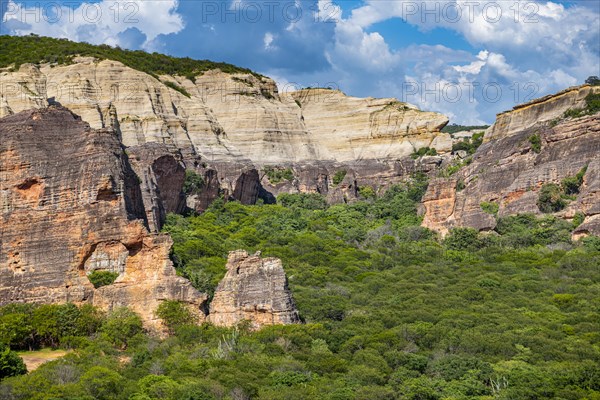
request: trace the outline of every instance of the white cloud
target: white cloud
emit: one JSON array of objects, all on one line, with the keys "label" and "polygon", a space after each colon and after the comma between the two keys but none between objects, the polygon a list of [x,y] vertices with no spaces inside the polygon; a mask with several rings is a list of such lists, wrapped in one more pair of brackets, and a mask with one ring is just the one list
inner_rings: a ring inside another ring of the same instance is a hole
[{"label": "white cloud", "polygon": [[13,1],[9,0],[2,22],[8,26],[15,26],[11,33],[19,35],[25,35],[31,33],[47,36],[65,38],[76,41],[84,41],[96,44],[120,45],[119,34],[131,28],[137,28],[146,38],[143,48],[151,47],[151,42],[162,34],[177,33],[184,28],[183,19],[176,12],[178,0],[145,1],[141,0],[106,0],[96,3],[83,3],[74,9],[64,5],[59,7],[56,2],[49,5],[42,5],[38,3],[36,7],[26,7]]},{"label": "white cloud", "polygon": [[[419,91],[412,100],[422,108],[442,111],[463,121],[492,121],[494,113],[511,107],[516,103],[559,90],[582,81],[599,69],[600,61],[600,15],[589,8],[576,5],[568,7],[551,1],[506,2],[486,0],[475,2],[464,0],[392,0],[388,1],[366,0],[365,4],[353,10],[348,19],[339,23],[336,32],[335,52],[329,53],[332,64],[347,65],[348,56],[353,55],[365,75],[395,69],[400,73],[407,70],[406,82],[417,84]],[[384,38],[372,29],[374,25],[393,18],[400,18],[426,32],[433,29],[443,28],[457,32],[478,50],[478,54],[469,54],[439,46],[410,46],[404,49],[390,49]],[[475,88],[469,103],[454,103],[443,95],[443,88],[454,85]],[[491,100],[485,92],[491,93],[498,88],[502,90],[502,98]],[[388,84],[385,88],[406,95],[397,85]],[[424,96],[437,86],[440,96]],[[385,75],[379,75],[376,80],[390,79]],[[371,46],[370,52],[363,49],[366,44]]]},{"label": "white cloud", "polygon": [[272,46],[273,42],[275,38],[273,34],[274,33],[269,32],[265,33],[263,40],[265,50],[271,50],[275,48],[276,47]]}]

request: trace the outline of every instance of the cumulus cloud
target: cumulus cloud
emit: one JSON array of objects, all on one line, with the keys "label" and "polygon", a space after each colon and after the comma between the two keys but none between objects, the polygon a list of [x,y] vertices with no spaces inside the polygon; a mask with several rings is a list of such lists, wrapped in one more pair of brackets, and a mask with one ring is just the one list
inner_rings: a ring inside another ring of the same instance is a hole
[{"label": "cumulus cloud", "polygon": [[[429,0],[363,0],[361,4],[320,0],[285,0],[274,2],[268,0],[162,1],[124,1],[104,0],[97,3],[84,3],[73,9],[65,6],[51,12],[64,14],[59,20],[27,17],[24,6],[9,0],[1,31],[16,34],[30,33],[165,52],[174,55],[225,61],[251,68],[276,78],[281,87],[322,86],[337,86],[348,94],[360,96],[395,97],[415,103],[421,107],[446,113],[456,122],[471,123],[492,122],[496,113],[537,96],[541,96],[581,82],[589,75],[598,75],[600,62],[600,2],[573,0],[566,5],[555,1]],[[96,7],[103,14],[100,23],[89,23]],[[414,43],[420,38],[437,38],[443,42]],[[137,8],[133,19],[127,18],[132,4]],[[403,34],[402,38],[392,30],[395,23]],[[462,92],[458,102],[453,95],[459,88]],[[119,18],[114,18],[116,4],[120,6]],[[496,90],[502,93],[499,98],[492,96]],[[66,20],[65,15],[74,15],[74,20]]]},{"label": "cumulus cloud", "polygon": [[[494,114],[515,104],[582,82],[588,75],[597,73],[600,63],[600,14],[596,8],[580,3],[568,6],[551,1],[505,2],[482,0],[475,2],[464,0],[393,0],[389,1],[367,0],[365,4],[353,10],[348,18],[342,22],[365,36],[379,24],[394,18],[403,20],[425,33],[441,29],[458,33],[475,51],[469,54],[440,46],[412,46],[367,54],[376,63],[392,65],[400,72],[405,71],[404,84],[387,86],[395,94],[424,108],[444,112],[462,122],[493,121]],[[363,39],[355,35],[354,44],[345,43],[340,54],[349,54],[351,49],[359,53]],[[461,101],[455,103],[448,90],[463,89]],[[376,45],[381,49],[386,49],[385,37]],[[346,33],[336,29],[337,34]],[[386,78],[379,75],[376,79]]]},{"label": "cumulus cloud", "polygon": [[[140,47],[147,49],[151,48],[151,43],[160,35],[180,32],[184,27],[182,18],[176,11],[178,4],[177,0],[146,1],[140,0],[104,0],[100,2],[82,3],[75,8],[57,3],[36,3],[33,7],[10,0],[4,8],[4,14],[2,20],[5,30],[11,34],[22,35],[33,33],[41,35],[68,39],[76,41],[86,41],[94,44],[125,45],[131,44],[133,30],[145,37]],[[140,43],[139,36],[134,42]]]}]

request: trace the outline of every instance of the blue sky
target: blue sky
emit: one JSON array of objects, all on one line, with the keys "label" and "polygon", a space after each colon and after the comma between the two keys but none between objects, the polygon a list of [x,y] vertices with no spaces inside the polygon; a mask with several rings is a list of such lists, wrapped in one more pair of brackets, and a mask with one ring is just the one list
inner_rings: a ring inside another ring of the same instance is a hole
[{"label": "blue sky", "polygon": [[154,0],[34,1],[0,0],[3,17],[0,32],[11,34],[33,33],[95,43],[106,43],[127,48],[161,52],[173,55],[228,62],[253,69],[274,78],[282,91],[307,86],[333,86],[353,96],[396,97],[425,109],[446,113],[455,123],[476,124],[493,122],[495,114],[522,102],[581,83],[590,75],[600,75],[600,1],[474,0],[354,0],[348,1],[316,0],[249,1]]}]

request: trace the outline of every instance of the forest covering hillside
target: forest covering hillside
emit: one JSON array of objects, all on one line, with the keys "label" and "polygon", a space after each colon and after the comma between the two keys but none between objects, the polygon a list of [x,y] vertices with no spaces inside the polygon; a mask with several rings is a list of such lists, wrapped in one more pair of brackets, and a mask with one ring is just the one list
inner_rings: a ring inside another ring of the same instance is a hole
[{"label": "forest covering hillside", "polygon": [[132,51],[105,45],[96,46],[91,44],[34,35],[24,36],[11,36],[5,35],[0,37],[0,68],[12,67],[17,70],[20,65],[27,63],[37,64],[42,63],[48,63],[67,64],[71,63],[74,56],[89,56],[102,60],[106,59],[118,61],[131,68],[145,72],[155,77],[163,74],[184,76],[193,81],[194,77],[208,70],[217,69],[227,73],[242,73],[259,75],[248,69],[238,67],[231,64],[206,60],[196,60],[189,58],[178,58],[156,53],[149,53],[139,50]]},{"label": "forest covering hillside", "polygon": [[244,206],[238,203],[217,201],[202,216],[170,216],[165,229],[175,240],[173,257],[179,272],[204,291],[211,292],[224,272],[225,258],[229,250],[244,249],[282,258],[304,325],[271,326],[252,333],[243,325],[235,329],[188,325],[189,316],[177,303],[167,302],[158,313],[168,324],[172,337],[162,340],[143,332],[140,319],[124,308],[106,316],[91,307],[14,305],[0,309],[0,339],[14,350],[50,346],[77,349],[63,359],[49,363],[29,375],[6,378],[0,384],[0,398],[5,399],[328,399],[415,399],[600,399],[600,326],[597,300],[600,295],[600,239],[594,236],[573,244],[569,236],[574,224],[550,216],[540,219],[528,214],[501,219],[495,232],[482,235],[471,229],[456,229],[443,241],[421,226],[416,207],[427,183],[419,177],[406,187],[395,187],[379,199],[372,195],[358,203],[328,206],[319,195],[280,195],[278,205]]}]

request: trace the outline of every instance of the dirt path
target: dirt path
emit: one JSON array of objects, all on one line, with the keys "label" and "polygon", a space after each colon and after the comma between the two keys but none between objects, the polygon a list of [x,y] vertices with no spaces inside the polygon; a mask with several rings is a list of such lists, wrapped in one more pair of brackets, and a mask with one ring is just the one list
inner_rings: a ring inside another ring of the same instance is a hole
[{"label": "dirt path", "polygon": [[38,351],[27,351],[18,353],[25,363],[27,367],[28,372],[31,372],[35,370],[41,365],[47,362],[52,361],[64,356],[69,353],[69,351],[61,350],[43,349]]}]

